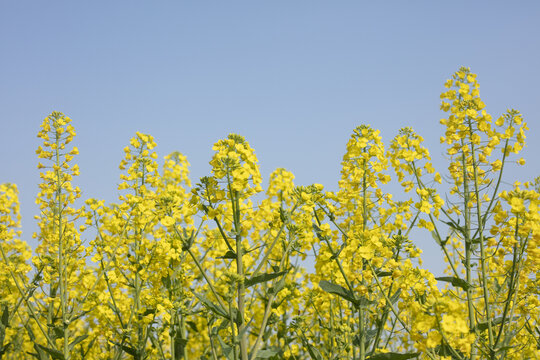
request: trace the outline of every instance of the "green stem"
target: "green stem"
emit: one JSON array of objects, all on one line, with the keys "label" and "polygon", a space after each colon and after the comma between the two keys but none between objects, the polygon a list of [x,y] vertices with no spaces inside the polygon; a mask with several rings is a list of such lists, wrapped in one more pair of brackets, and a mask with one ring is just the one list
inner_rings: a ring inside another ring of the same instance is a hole
[{"label": "green stem", "polygon": [[64,334],[63,339],[63,347],[62,351],[65,360],[70,360],[71,356],[69,349],[69,331],[67,317],[67,280],[65,279],[67,268],[64,263],[63,233],[62,190],[62,182],[60,169],[61,167],[59,150],[61,143],[61,134],[58,133],[58,129],[56,129],[55,136],[55,142],[56,146],[55,153],[55,160],[56,168],[55,172],[56,178],[56,186],[55,197],[56,207],[55,212],[57,224],[56,223],[58,234],[58,261],[59,283],[59,288],[61,305],[62,330]]},{"label": "green stem", "polygon": [[[492,360],[494,356],[493,351],[493,345],[494,341],[493,336],[493,332],[491,320],[491,313],[489,299],[489,291],[487,281],[486,257],[483,233],[484,228],[484,224],[482,220],[481,211],[480,194],[478,186],[479,179],[478,178],[478,174],[477,165],[475,157],[475,148],[473,143],[471,141],[471,154],[473,166],[474,182],[474,187],[477,211],[478,231],[480,239],[480,247],[481,255],[479,260],[481,268],[481,283],[483,287],[483,294],[486,316],[486,320],[488,324],[488,332],[489,344],[492,354],[491,356]],[[469,126],[471,129],[470,119],[469,121]],[[472,129],[471,134],[472,136]]]},{"label": "green stem", "polygon": [[[463,186],[464,208],[464,213],[465,221],[463,234],[465,242],[465,260],[466,280],[468,284],[472,284],[471,260],[472,250],[472,242],[470,238],[470,226],[471,222],[470,217],[470,210],[468,205],[470,197],[468,181],[468,176],[467,165],[464,152],[462,154],[461,159],[462,165],[461,163],[463,174]],[[469,286],[466,291],[468,310],[470,331],[476,332],[476,324],[473,301],[472,286]],[[474,344],[472,344],[471,355],[471,360],[476,359],[476,349]]]}]

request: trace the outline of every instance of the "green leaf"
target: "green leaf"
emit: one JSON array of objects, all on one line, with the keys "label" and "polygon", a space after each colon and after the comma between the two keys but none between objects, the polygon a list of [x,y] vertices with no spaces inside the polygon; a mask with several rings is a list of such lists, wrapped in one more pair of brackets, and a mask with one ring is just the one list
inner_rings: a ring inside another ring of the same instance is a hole
[{"label": "green leaf", "polygon": [[63,327],[59,326],[55,326],[53,329],[53,331],[56,337],[57,338],[59,339],[64,337],[64,331]]},{"label": "green leaf", "polygon": [[[377,330],[375,329],[370,329],[366,331],[366,333],[365,340],[366,344],[370,344],[375,337],[377,333]],[[358,336],[357,334],[356,336]]]},{"label": "green leaf", "polygon": [[386,353],[382,353],[370,356],[367,360],[405,360],[414,358],[419,356],[421,354],[419,353],[401,353],[390,352]]},{"label": "green leaf", "polygon": [[195,332],[199,331],[197,330],[197,326],[195,322],[191,321],[187,320],[189,321],[186,321],[186,323],[190,329],[191,329]]},{"label": "green leaf", "polygon": [[322,354],[321,354],[319,350],[309,343],[307,340],[303,339],[302,340],[302,341],[305,347],[307,347],[309,353],[311,358],[314,360],[323,360]]},{"label": "green leaf", "polygon": [[134,348],[127,345],[112,341],[110,341],[114,344],[120,347],[123,351],[132,356],[136,359],[139,355],[138,351]]},{"label": "green leaf", "polygon": [[267,359],[272,357],[278,354],[280,352],[277,350],[265,349],[263,350],[259,350],[255,358],[258,359]]},{"label": "green leaf", "polygon": [[78,343],[79,343],[86,339],[89,336],[87,335],[79,335],[81,336],[77,336],[69,345],[70,352]]},{"label": "green leaf", "polygon": [[[377,332],[378,331],[374,329],[370,329],[365,332],[365,338],[364,340],[366,344],[369,344],[371,341],[375,336]],[[360,334],[359,336],[358,334],[353,337],[353,342],[352,340],[353,345],[358,346],[362,345],[361,344]]]},{"label": "green leaf", "polygon": [[357,305],[357,301],[354,296],[350,291],[339,285],[330,282],[325,280],[323,280],[319,282],[319,287],[326,292],[337,295],[354,304]]},{"label": "green leaf", "polygon": [[134,357],[134,358],[138,358],[139,356],[139,352],[134,348],[127,345],[120,345],[123,350],[124,351],[128,354]]},{"label": "green leaf", "polygon": [[147,308],[142,315],[142,316],[146,316],[151,314],[155,314],[157,310],[155,309],[157,308]]},{"label": "green leaf", "polygon": [[436,280],[444,282],[450,282],[453,286],[462,288],[465,292],[473,286],[470,284],[465,280],[455,277],[436,277]]},{"label": "green leaf", "polygon": [[223,353],[228,360],[233,360],[233,355],[234,355],[232,347],[226,344],[225,343],[220,335],[218,333],[217,337],[222,349]]},{"label": "green leaf", "polygon": [[245,250],[244,248],[244,254],[247,254],[257,250],[266,245],[258,245],[260,246],[256,246],[248,250]]},{"label": "green leaf", "polygon": [[[488,322],[486,321],[487,322],[482,322],[477,324],[477,329],[481,331],[484,331],[488,329]],[[498,317],[491,320],[491,322],[492,326],[495,325],[501,324],[503,319],[502,317]],[[509,318],[507,318],[506,317],[505,322],[509,322]]]},{"label": "green leaf", "polygon": [[401,289],[399,289],[389,298],[391,299],[389,299],[392,304],[394,304],[399,300],[401,292]]},{"label": "green leaf", "polygon": [[341,253],[345,248],[347,244],[345,241],[336,252],[332,254],[331,258],[329,259],[333,260],[337,259]]},{"label": "green leaf", "polygon": [[279,209],[280,220],[285,224],[290,222],[290,214],[287,212],[281,207]]},{"label": "green leaf", "polygon": [[13,344],[10,342],[6,344],[0,348],[0,357],[7,353],[7,352],[11,346]]},{"label": "green leaf", "polygon": [[217,257],[220,259],[236,259],[237,256],[236,253],[230,250],[228,250],[223,256]]},{"label": "green leaf", "polygon": [[269,295],[270,294],[274,294],[274,295],[280,292],[285,286],[285,277],[283,277],[272,287],[268,290]]},{"label": "green leaf", "polygon": [[230,319],[229,318],[225,318],[227,319],[222,320],[218,327],[215,327],[212,329],[216,331],[215,334],[218,334],[219,331],[229,328]]},{"label": "green leaf", "polygon": [[36,345],[42,350],[49,354],[53,359],[58,360],[63,360],[65,359],[63,353],[58,350],[50,348],[47,347],[39,344]]},{"label": "green leaf", "polygon": [[480,244],[481,242],[481,238],[475,238],[470,241],[474,244]]},{"label": "green leaf", "polygon": [[165,276],[167,277],[162,277],[162,283],[165,288],[170,289],[171,285],[171,279],[169,275]]},{"label": "green leaf", "polygon": [[86,357],[86,356],[92,348],[94,344],[95,340],[96,342],[97,337],[94,337],[90,342],[85,352],[81,351],[82,355],[82,358],[85,359]]},{"label": "green leaf", "polygon": [[274,279],[285,274],[286,274],[285,270],[280,272],[272,273],[267,273],[259,275],[256,276],[251,278],[244,281],[245,287],[247,288],[256,284],[269,281]]},{"label": "green leaf", "polygon": [[459,218],[457,223],[453,222],[443,222],[447,225],[452,229],[459,232],[463,234],[465,231],[464,227],[460,226],[459,225]]},{"label": "green leaf", "polygon": [[507,345],[509,346],[504,346],[496,349],[497,353],[498,352],[504,351],[505,352],[509,350],[517,348],[516,347],[516,345],[511,345],[513,346]]},{"label": "green leaf", "polygon": [[7,305],[3,305],[2,307],[3,309],[1,319],[1,323],[5,329],[6,328],[9,326],[9,309]]},{"label": "green leaf", "polygon": [[322,235],[322,231],[316,224],[312,224],[313,229],[318,239],[322,241],[326,241],[324,240],[327,238]]},{"label": "green leaf", "polygon": [[450,237],[448,235],[444,241],[439,237],[435,231],[432,231],[431,234],[433,238],[436,242],[437,244],[441,246],[445,246],[448,241]]},{"label": "green leaf", "polygon": [[88,309],[87,311],[83,311],[81,312],[76,316],[72,317],[70,321],[72,322],[81,318],[85,316],[89,313],[91,312]]},{"label": "green leaf", "polygon": [[[445,356],[450,356],[452,360],[456,360],[460,359],[463,354],[459,351],[455,349],[454,349],[447,344],[440,344],[442,345],[438,345],[435,349],[435,353],[438,355]],[[461,357],[457,357],[453,354],[457,354]]]},{"label": "green leaf", "polygon": [[357,307],[371,304],[373,302],[361,297],[357,299],[350,291],[339,285],[323,280],[319,282],[319,286],[326,292],[337,295],[341,297],[350,302]]},{"label": "green leaf", "polygon": [[203,295],[193,293],[198,298],[200,302],[213,312],[218,315],[224,317],[228,319],[229,317],[227,311],[220,306],[214,303],[208,299]]},{"label": "green leaf", "polygon": [[[42,358],[43,357],[39,354],[41,353],[35,353],[29,352],[27,351],[26,353],[39,360],[41,360]],[[44,356],[43,358],[44,360],[46,357],[46,355],[42,355]]]}]

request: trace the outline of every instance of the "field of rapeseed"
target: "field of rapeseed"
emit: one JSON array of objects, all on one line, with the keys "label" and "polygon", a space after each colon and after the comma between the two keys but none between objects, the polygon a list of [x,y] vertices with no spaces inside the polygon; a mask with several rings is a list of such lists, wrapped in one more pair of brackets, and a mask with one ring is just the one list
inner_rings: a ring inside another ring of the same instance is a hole
[{"label": "field of rapeseed", "polygon": [[[441,121],[444,129],[441,141],[447,148],[448,167],[438,173],[420,136],[410,128],[402,128],[388,146],[382,143],[379,131],[365,124],[356,128],[347,144],[337,191],[326,191],[321,185],[295,186],[293,174],[284,169],[275,169],[264,189],[255,152],[241,135],[232,134],[213,145],[212,173],[192,185],[186,157],[177,152],[167,155],[160,167],[153,137],[139,132],[125,148],[117,202],[109,203],[99,199],[84,199],[84,206],[78,207],[81,191],[74,183],[80,169],[76,163],[75,128],[70,118],[56,111],[45,118],[38,134],[43,143],[36,151],[42,176],[36,201],[40,208],[36,250],[21,240],[17,186],[0,184],[0,360],[9,359],[241,359],[364,359],[378,360],[431,359],[540,359],[540,315],[539,296],[540,246],[539,182],[514,183],[513,188],[503,189],[505,167],[510,162],[526,163],[518,154],[524,146],[527,126],[519,111],[511,110],[494,119],[484,108],[475,74],[463,67],[446,82],[440,109],[448,115]],[[421,266],[420,251],[413,242],[411,230],[420,228],[438,244],[447,264],[446,274],[433,274]],[[398,194],[387,194],[382,188],[395,180],[404,190]],[[314,257],[314,271],[305,269],[306,256]],[[449,193],[440,193],[440,184],[449,183]]]}]

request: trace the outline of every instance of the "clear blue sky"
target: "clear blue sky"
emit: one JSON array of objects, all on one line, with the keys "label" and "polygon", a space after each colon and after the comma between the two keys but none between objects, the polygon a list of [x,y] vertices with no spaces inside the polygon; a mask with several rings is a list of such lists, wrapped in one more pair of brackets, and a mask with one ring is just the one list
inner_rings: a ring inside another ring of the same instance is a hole
[{"label": "clear blue sky", "polygon": [[[36,228],[32,217],[37,211],[34,201],[39,180],[34,151],[39,144],[36,134],[42,119],[55,109],[73,118],[78,134],[80,177],[76,182],[87,197],[115,199],[122,149],[137,130],[155,136],[161,157],[176,149],[189,157],[194,180],[209,173],[212,143],[232,132],[243,134],[256,150],[264,178],[276,167],[284,167],[295,173],[297,184],[321,183],[330,189],[336,188],[341,160],[349,135],[356,126],[366,123],[380,129],[387,144],[401,126],[411,126],[424,136],[439,169],[444,170],[438,139],[442,132],[439,94],[445,81],[460,65],[469,66],[478,76],[487,110],[496,117],[510,107],[520,110],[530,127],[526,167],[513,169],[515,179],[527,180],[540,174],[540,95],[540,3],[536,1],[276,1],[0,1],[0,152],[2,159],[0,182],[16,182],[21,192],[24,238],[32,243],[31,234]],[[431,237],[417,241],[427,252],[425,262],[435,264],[438,260],[429,261]]]}]

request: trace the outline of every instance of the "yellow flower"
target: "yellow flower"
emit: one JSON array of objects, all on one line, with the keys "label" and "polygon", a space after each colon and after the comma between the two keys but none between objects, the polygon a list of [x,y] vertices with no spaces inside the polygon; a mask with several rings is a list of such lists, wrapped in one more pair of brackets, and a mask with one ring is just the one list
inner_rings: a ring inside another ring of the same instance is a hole
[{"label": "yellow flower", "polygon": [[516,213],[520,213],[525,211],[524,200],[520,198],[514,197],[510,200],[510,204],[512,208],[512,212]]},{"label": "yellow flower", "polygon": [[357,250],[356,254],[362,258],[368,260],[372,259],[374,255],[374,250],[372,247],[368,246],[360,246]]},{"label": "yellow flower", "polygon": [[493,162],[492,161],[491,166],[493,171],[497,171],[501,169],[502,165],[502,164],[501,160],[497,160]]},{"label": "yellow flower", "polygon": [[170,216],[165,216],[165,217],[161,219],[162,226],[163,225],[167,227],[171,226],[175,224],[175,220]]}]

